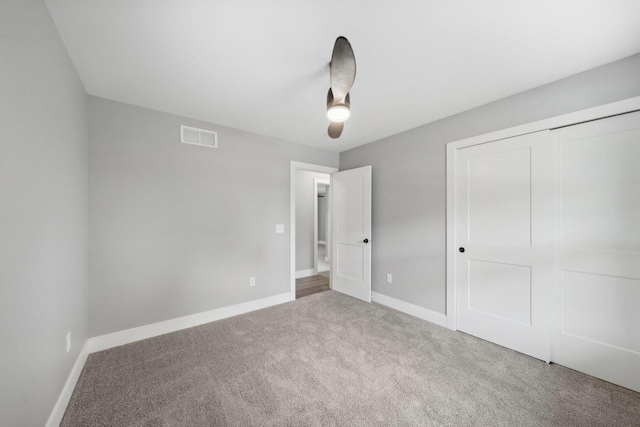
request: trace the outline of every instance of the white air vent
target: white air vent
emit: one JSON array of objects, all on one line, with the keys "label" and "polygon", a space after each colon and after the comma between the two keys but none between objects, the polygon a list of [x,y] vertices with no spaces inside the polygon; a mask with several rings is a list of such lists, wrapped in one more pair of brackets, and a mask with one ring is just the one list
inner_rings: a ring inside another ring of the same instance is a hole
[{"label": "white air vent", "polygon": [[196,145],[204,146],[212,148],[217,148],[217,133],[212,131],[180,125],[180,138],[182,143]]}]

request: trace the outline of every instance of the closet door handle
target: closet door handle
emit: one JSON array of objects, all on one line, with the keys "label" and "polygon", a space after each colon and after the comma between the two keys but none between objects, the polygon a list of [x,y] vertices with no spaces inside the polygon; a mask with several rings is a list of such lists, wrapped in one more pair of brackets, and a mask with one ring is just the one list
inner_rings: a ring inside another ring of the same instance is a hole
[{"label": "closet door handle", "polygon": [[460,247],[459,250],[460,253],[464,253],[465,252],[465,248],[464,247]]},{"label": "closet door handle", "polygon": [[366,245],[369,241],[366,237],[363,241]]}]

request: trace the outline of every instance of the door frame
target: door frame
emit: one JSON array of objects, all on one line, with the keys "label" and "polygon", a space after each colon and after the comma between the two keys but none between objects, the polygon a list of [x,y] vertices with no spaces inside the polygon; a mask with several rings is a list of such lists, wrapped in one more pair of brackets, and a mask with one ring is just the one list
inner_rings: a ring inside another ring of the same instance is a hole
[{"label": "door frame", "polygon": [[481,135],[450,142],[446,144],[446,323],[448,329],[457,330],[456,320],[455,269],[455,229],[454,225],[455,203],[455,155],[457,150],[467,147],[546,130],[552,130],[558,128],[640,110],[640,96],[615,102],[525,124]]},{"label": "door frame", "polygon": [[[313,180],[314,190],[313,188],[314,204],[314,246],[313,250],[314,256],[314,269],[316,276],[318,273],[318,246],[319,242],[318,237],[318,223],[319,219],[318,212],[318,184],[326,184],[330,189],[330,179],[324,179],[314,178]],[[327,257],[329,254],[329,236],[328,232],[330,231],[330,221],[327,217],[327,234],[325,238],[325,244],[327,252]],[[329,213],[331,212],[331,208],[330,199],[327,200],[329,204],[328,209]],[[330,197],[330,193],[329,190],[325,197]]]},{"label": "door frame", "polygon": [[338,168],[295,161],[290,161],[290,233],[290,241],[289,245],[290,259],[290,300],[293,301],[296,299],[296,280],[295,276],[296,270],[295,266],[296,260],[296,244],[295,246],[296,235],[295,231],[296,225],[296,217],[295,213],[296,201],[295,192],[296,194],[296,180],[295,182],[296,171],[305,171],[331,174],[338,171]]}]

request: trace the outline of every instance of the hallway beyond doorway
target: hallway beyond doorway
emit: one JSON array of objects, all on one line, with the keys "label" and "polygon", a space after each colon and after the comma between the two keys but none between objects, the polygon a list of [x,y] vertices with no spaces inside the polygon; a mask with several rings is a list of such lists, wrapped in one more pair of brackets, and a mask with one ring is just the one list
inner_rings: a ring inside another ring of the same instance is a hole
[{"label": "hallway beyond doorway", "polygon": [[329,282],[329,272],[327,271],[314,276],[296,279],[296,299],[318,293],[326,291],[330,289]]}]

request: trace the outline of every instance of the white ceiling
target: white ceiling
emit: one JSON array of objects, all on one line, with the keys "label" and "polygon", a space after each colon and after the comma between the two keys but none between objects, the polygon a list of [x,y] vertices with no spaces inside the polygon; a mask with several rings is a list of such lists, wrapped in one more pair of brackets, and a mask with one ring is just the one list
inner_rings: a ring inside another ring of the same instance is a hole
[{"label": "white ceiling", "polygon": [[[46,0],[57,26],[88,93],[99,96],[340,152],[602,64],[640,52],[640,0],[456,0],[370,1],[326,0]],[[351,93],[352,114],[339,141],[327,137],[326,96],[329,85],[328,64],[336,36],[346,35],[354,49],[358,66],[356,81]]]}]

